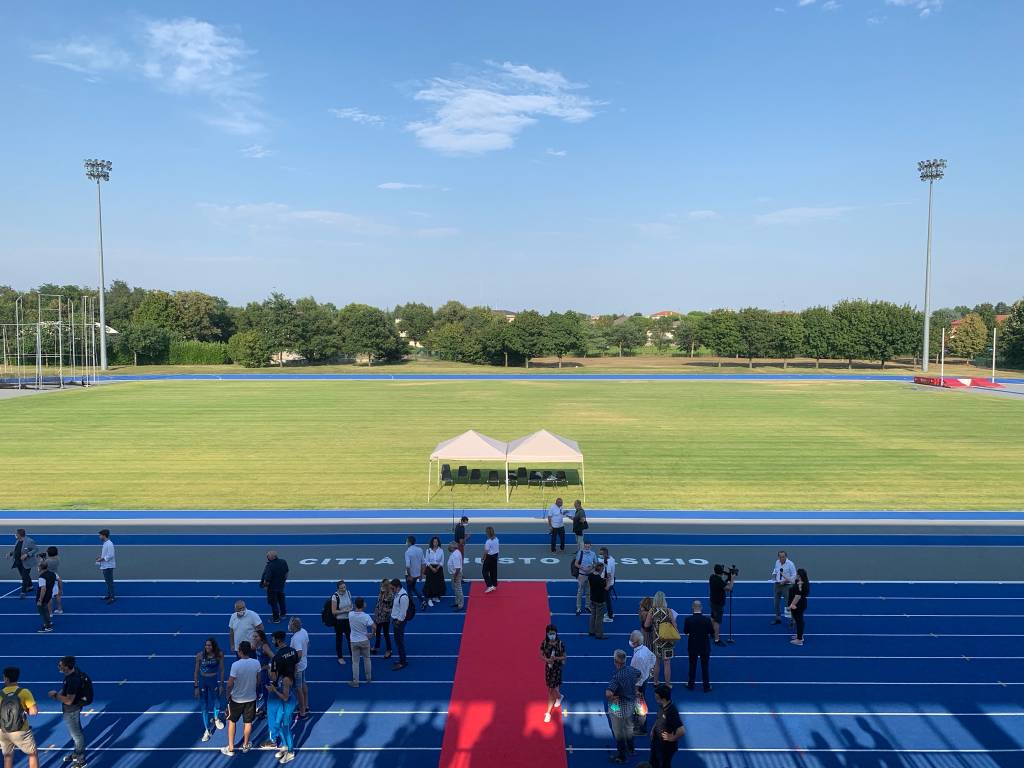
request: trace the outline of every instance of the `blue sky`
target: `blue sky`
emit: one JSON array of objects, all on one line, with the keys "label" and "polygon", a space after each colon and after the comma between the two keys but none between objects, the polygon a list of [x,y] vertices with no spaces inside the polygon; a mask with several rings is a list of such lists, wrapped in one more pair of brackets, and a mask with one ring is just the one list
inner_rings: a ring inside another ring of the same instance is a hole
[{"label": "blue sky", "polygon": [[415,299],[436,305],[450,298],[497,307],[629,312],[752,305],[791,309],[855,296],[922,304],[926,187],[916,176],[917,159],[948,157],[947,177],[936,186],[935,305],[1020,299],[1024,284],[1022,248],[1010,229],[1020,221],[1024,4],[1010,0],[719,0],[660,3],[563,2],[313,3],[6,4],[0,14],[6,32],[0,63],[6,106],[0,153],[8,173],[0,195],[0,282],[25,287],[44,281],[95,282],[95,197],[80,167],[86,156],[112,160],[112,179],[103,189],[108,277],[150,287],[206,290],[240,303],[277,290],[342,303],[358,300],[384,307]]}]

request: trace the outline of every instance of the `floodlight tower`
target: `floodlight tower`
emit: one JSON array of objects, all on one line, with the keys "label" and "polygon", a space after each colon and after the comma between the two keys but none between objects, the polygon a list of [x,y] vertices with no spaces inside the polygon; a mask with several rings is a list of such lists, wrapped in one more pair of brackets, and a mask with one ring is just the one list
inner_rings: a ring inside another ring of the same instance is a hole
[{"label": "floodlight tower", "polygon": [[930,322],[931,256],[932,226],[932,195],[934,182],[943,178],[947,161],[943,159],[933,159],[918,162],[918,169],[921,181],[925,181],[929,183],[928,204],[928,213],[924,310],[924,319],[922,367],[923,372],[928,372],[929,362]]},{"label": "floodlight tower", "polygon": [[99,313],[100,335],[100,366],[102,370],[107,370],[107,348],[105,314],[105,289],[102,220],[101,189],[100,181],[109,181],[112,165],[110,161],[95,159],[85,159],[84,164],[87,178],[96,182],[97,188],[98,242],[99,260]]}]

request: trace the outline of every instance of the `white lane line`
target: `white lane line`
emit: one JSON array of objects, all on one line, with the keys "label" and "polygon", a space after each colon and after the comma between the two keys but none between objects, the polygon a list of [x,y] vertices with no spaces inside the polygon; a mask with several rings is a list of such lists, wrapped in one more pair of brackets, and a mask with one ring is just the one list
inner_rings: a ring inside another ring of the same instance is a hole
[{"label": "white lane line", "polygon": [[[952,601],[967,601],[976,602],[980,600],[1017,601],[1024,601],[1024,596],[1018,597],[993,597],[985,596],[949,597],[900,595],[889,596],[871,593],[863,595],[851,596],[815,595],[815,600],[880,600],[887,601],[916,600],[939,601],[945,602]],[[746,600],[769,601],[773,599],[770,592],[762,596],[752,595],[735,595],[733,599],[737,601]],[[706,599],[707,597],[694,593],[687,595],[666,595],[667,600],[675,599],[680,600]],[[627,600],[632,599],[641,600],[652,595],[615,595],[615,600],[623,599]],[[575,599],[575,595],[549,595],[549,599],[563,599],[570,600]]]},{"label": "white lane line", "polygon": [[[416,746],[386,747],[341,747],[319,746],[303,746],[294,750],[299,753],[328,752],[384,752],[403,751],[440,752],[442,747]],[[220,747],[98,747],[88,746],[88,752],[117,752],[138,753],[161,752],[197,752],[220,753]],[[48,747],[37,747],[37,751],[44,752],[58,752],[67,751],[68,747],[46,746]],[[241,749],[237,746],[235,752],[241,754]]]},{"label": "white lane line", "polygon": [[[45,635],[34,631],[32,632],[0,632],[0,636],[31,637],[42,637],[49,636],[59,638],[66,642],[68,635],[76,637],[85,636],[168,636],[173,637],[191,635],[209,636],[211,631],[200,631],[188,632],[184,631],[166,632],[84,632],[76,631],[62,635],[56,632]],[[406,636],[462,636],[463,632],[406,632]],[[317,632],[309,632],[311,637],[335,637],[335,633]],[[877,638],[877,635],[870,635]]]},{"label": "white lane line", "polygon": [[[926,682],[904,681],[796,681],[792,680],[782,681],[716,681],[714,685],[774,685],[790,687],[804,685],[871,686],[996,686],[1000,687],[1015,686],[1024,686],[1024,682],[1004,682],[1000,681],[980,682],[940,682],[936,681]],[[95,685],[186,685],[193,681],[191,677],[187,680],[92,680]],[[390,680],[380,679],[367,685],[373,686],[384,684],[398,684],[405,685],[425,683],[451,685],[453,680]],[[608,680],[578,681],[566,681],[562,684],[575,685],[607,685]],[[306,681],[312,684],[339,685],[343,680],[334,679],[330,680],[312,680]],[[22,681],[27,685],[46,685],[51,681]]]},{"label": "white lane line", "polygon": [[[793,747],[769,748],[750,748],[700,747],[680,748],[679,751],[699,754],[706,753],[743,753],[764,754],[847,753],[880,754],[948,754],[952,755],[967,754],[1016,754],[1024,752],[1024,748],[996,749],[976,748],[954,749],[933,749],[929,748],[907,749],[842,748],[821,748],[797,746]],[[570,746],[566,748],[568,752],[612,752],[612,747],[578,747]]]},{"label": "white lane line", "polygon": [[[876,584],[888,584],[922,586],[937,585],[1024,585],[1024,580],[882,580],[836,579],[830,580],[816,579],[815,584],[871,585]],[[233,579],[138,579],[118,578],[116,583],[154,583],[203,584],[216,583],[257,585],[259,580]],[[707,586],[707,577],[696,579],[624,579],[616,578],[616,583],[645,584],[690,584]],[[540,578],[525,579],[502,578],[501,581],[516,582],[577,583],[576,579],[570,577],[558,578]],[[331,578],[310,579],[288,578],[288,583],[332,584]],[[88,579],[64,579],[65,583],[90,583],[103,586],[102,580],[94,578]],[[771,584],[770,579],[740,579],[735,583],[761,585]],[[379,585],[379,581],[371,579],[350,580],[346,583],[362,583]],[[466,584],[482,581],[482,579],[466,579]]]},{"label": "white lane line", "polygon": [[[814,618],[901,618],[905,619],[922,618],[959,618],[972,620],[980,618],[1023,619],[1024,614],[985,614],[973,613],[967,614],[960,612],[948,614],[894,613],[826,613],[814,612]],[[146,616],[155,618],[166,617],[223,617],[231,614],[220,612],[124,612],[113,610],[104,612],[76,612],[62,615],[70,618],[75,616],[90,617],[100,616],[109,618],[121,616],[128,617]],[[426,611],[417,611],[418,615],[457,619],[465,618],[462,613],[434,613]],[[763,618],[770,614],[762,612],[757,613],[733,613],[733,617],[748,618]],[[0,616],[15,617],[38,617],[39,613],[8,613],[0,612]],[[319,618],[320,614],[307,613],[289,614],[307,620]],[[573,617],[577,615],[573,612],[555,612],[550,615]]]},{"label": "white lane line", "polygon": [[[93,680],[94,685],[185,685],[193,682],[191,678],[187,680],[130,680],[126,679],[109,681],[105,680]],[[428,680],[398,679],[394,680],[376,679],[371,683],[362,683],[371,687],[383,684],[415,685],[424,683],[431,684],[453,685],[453,680]],[[334,679],[330,680],[306,680],[311,684],[340,685],[347,681],[344,679]],[[47,685],[53,681],[37,681],[20,681],[27,685]],[[1007,685],[1017,685],[1015,682]],[[607,684],[606,680],[601,684]]]},{"label": "white lane line", "polygon": [[[340,709],[336,710],[317,711],[310,710],[310,715],[335,715],[339,716],[352,715],[436,715],[447,715],[447,709],[429,710],[383,710]],[[185,710],[135,711],[84,709],[81,714],[86,717],[104,715],[168,716],[185,716],[194,717],[198,710]],[[39,710],[40,715],[63,715],[60,710]]]},{"label": "white lane line", "polygon": [[14,593],[19,591],[20,589],[20,585],[12,589],[8,592],[2,595],[0,595],[0,599],[2,599],[14,594]]},{"label": "white lane line", "polygon": [[[754,717],[777,717],[782,716],[805,717],[925,717],[930,718],[953,717],[982,717],[989,718],[1004,717],[1009,718],[1024,717],[1024,712],[923,712],[883,711],[843,711],[829,712],[821,711],[693,710],[678,710],[681,716],[718,718],[735,716]],[[321,711],[310,710],[311,715],[436,715],[447,714],[447,710],[356,710],[340,709]],[[84,717],[103,715],[165,716],[180,716],[195,717],[197,710],[130,711],[120,710],[90,710],[82,711]],[[607,716],[605,710],[572,710],[567,717],[590,716]],[[40,715],[62,715],[60,710],[39,710]]]},{"label": "white lane line", "polygon": [[[929,656],[898,656],[834,655],[809,655],[800,653],[798,659],[846,660],[943,660],[965,661],[990,660],[1024,660],[1024,656],[981,655]],[[153,653],[149,654],[104,654],[92,655],[74,654],[77,659],[108,659],[116,661],[123,659],[143,659],[150,660],[173,659],[194,659],[196,654],[174,654]],[[793,659],[798,657],[794,654],[764,655],[746,654],[724,655],[716,654],[714,658],[718,661],[729,661],[753,659]],[[450,659],[459,658],[459,654],[407,654],[408,658],[425,658]],[[607,654],[571,654],[570,659],[608,659]],[[53,654],[37,655],[29,655],[19,654],[18,659],[53,659]],[[309,658],[336,659],[335,654],[310,654]],[[370,657],[381,663],[391,660],[380,655]]]}]

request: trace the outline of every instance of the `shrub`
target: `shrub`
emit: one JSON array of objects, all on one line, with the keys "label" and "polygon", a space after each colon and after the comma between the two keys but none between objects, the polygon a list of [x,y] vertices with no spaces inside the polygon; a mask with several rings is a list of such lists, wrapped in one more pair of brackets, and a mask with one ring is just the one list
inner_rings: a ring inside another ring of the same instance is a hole
[{"label": "shrub", "polygon": [[222,342],[207,342],[190,340],[192,341],[175,341],[170,344],[168,359],[170,365],[220,365],[229,362],[228,345]]},{"label": "shrub", "polygon": [[260,331],[250,330],[237,333],[231,337],[228,343],[228,354],[231,360],[238,364],[248,368],[268,367],[272,351],[270,343]]}]

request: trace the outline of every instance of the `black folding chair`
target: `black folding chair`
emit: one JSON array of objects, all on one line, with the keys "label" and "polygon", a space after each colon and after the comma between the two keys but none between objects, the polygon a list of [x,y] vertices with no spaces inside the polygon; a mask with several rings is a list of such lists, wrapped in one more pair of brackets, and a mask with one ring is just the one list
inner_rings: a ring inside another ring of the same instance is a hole
[{"label": "black folding chair", "polygon": [[509,487],[512,488],[518,487],[518,483],[519,483],[517,475],[513,470],[507,470],[507,476],[506,481]]},{"label": "black folding chair", "polygon": [[516,471],[516,475],[517,483],[528,484],[528,472],[526,467],[519,466]]},{"label": "black folding chair", "polygon": [[542,473],[539,471],[535,470],[529,473],[529,479],[528,484],[530,487],[537,486],[543,486],[544,480]]},{"label": "black folding chair", "polygon": [[499,487],[500,485],[499,475],[497,470],[490,470],[488,475],[487,482],[487,486]]},{"label": "black folding chair", "polygon": [[568,483],[566,472],[562,470],[555,471],[555,477],[554,486],[560,486],[567,487]]},{"label": "black folding chair", "polygon": [[441,472],[441,486],[454,486],[454,479],[451,473],[450,468],[443,468]]},{"label": "black folding chair", "polygon": [[469,482],[472,484],[480,483],[482,479],[481,469],[475,468],[470,472],[470,478]]},{"label": "black folding chair", "polygon": [[467,466],[463,465],[458,467],[456,478],[459,483],[467,483],[469,475]]}]

